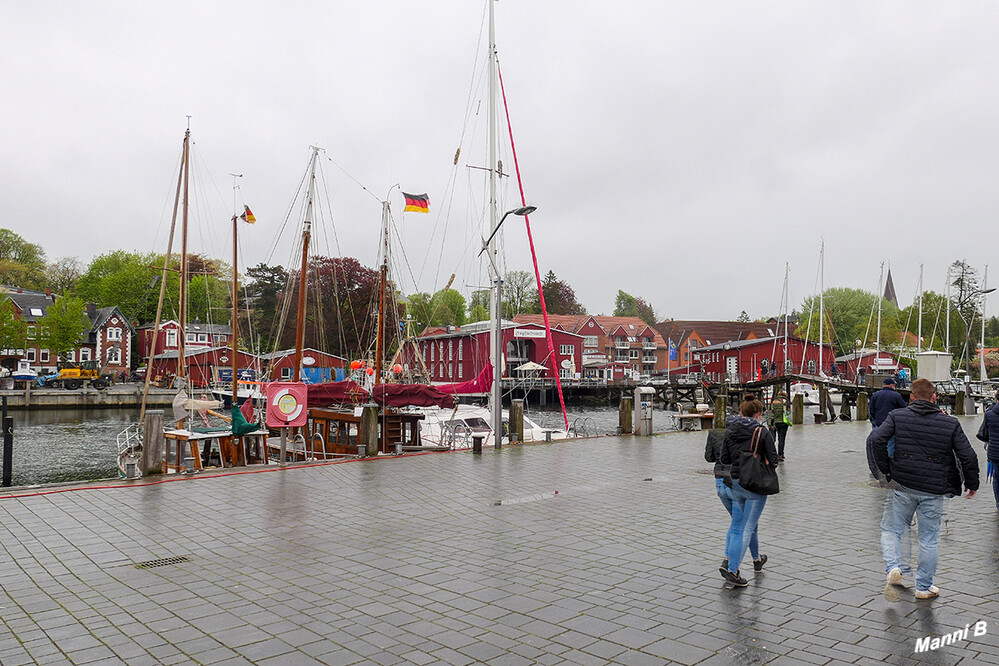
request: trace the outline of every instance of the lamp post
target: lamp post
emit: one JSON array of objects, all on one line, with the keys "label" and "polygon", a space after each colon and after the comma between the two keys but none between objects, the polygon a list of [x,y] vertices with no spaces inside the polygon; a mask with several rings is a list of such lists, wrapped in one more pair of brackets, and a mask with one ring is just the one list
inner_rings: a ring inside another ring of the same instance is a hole
[{"label": "lamp post", "polygon": [[990,293],[995,291],[995,288],[987,289],[987,273],[988,267],[986,264],[983,280],[983,286],[979,293],[982,299],[981,316],[981,336],[979,345],[980,353],[980,378],[983,382],[987,380],[987,375],[985,367],[985,353],[984,348],[986,315],[985,306],[986,301],[985,296]]},{"label": "lamp post", "polygon": [[496,249],[492,246],[492,242],[506,218],[510,215],[526,216],[538,209],[534,206],[525,206],[506,211],[493,229],[488,238],[484,240],[479,255],[486,251],[489,259],[493,279],[492,330],[491,360],[493,367],[493,382],[491,394],[491,416],[494,435],[494,448],[501,449],[502,431],[502,415],[501,402],[502,392],[501,381],[503,373],[501,367],[502,355],[502,279],[495,259]]}]

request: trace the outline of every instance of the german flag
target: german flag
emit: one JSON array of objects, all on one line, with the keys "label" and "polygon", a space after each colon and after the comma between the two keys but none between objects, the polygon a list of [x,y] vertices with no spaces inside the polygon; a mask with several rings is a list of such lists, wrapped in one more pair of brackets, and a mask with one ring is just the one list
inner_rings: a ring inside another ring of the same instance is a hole
[{"label": "german flag", "polygon": [[244,205],[244,211],[239,218],[250,224],[255,223],[256,219],[251,211],[248,206]]},{"label": "german flag", "polygon": [[403,192],[406,203],[404,212],[410,212],[429,213],[429,199],[427,194],[410,194]]}]

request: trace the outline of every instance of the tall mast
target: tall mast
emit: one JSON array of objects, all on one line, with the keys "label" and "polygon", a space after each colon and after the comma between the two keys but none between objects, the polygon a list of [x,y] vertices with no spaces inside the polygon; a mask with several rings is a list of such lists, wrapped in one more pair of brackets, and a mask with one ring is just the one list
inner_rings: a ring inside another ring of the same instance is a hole
[{"label": "tall mast", "polygon": [[[150,349],[146,367],[143,395],[140,411],[139,423],[144,425],[144,419],[151,380],[153,373],[153,362],[159,337],[162,318],[162,312],[168,273],[172,256],[172,251],[182,184],[183,180],[183,170],[178,178],[167,250],[164,259],[160,283],[160,290]],[[182,167],[187,161],[189,128],[184,137],[181,163]]]},{"label": "tall mast", "polygon": [[497,163],[496,94],[497,59],[495,37],[494,10],[494,0],[488,0],[489,15],[488,111],[489,161],[488,167],[489,179],[489,218],[493,245],[487,251],[492,253],[493,283],[494,294],[491,308],[492,330],[491,351],[493,370],[493,379],[491,399],[491,424],[494,435],[494,446],[498,449],[502,444],[502,393],[501,380],[503,375],[502,362],[502,280],[496,260],[496,235],[498,224],[497,216],[496,175]]},{"label": "tall mast", "polygon": [[783,343],[784,349],[784,366],[781,371],[781,375],[786,375],[788,363],[788,321],[789,299],[788,289],[789,279],[789,265],[786,261],[785,266],[784,295],[784,339]]},{"label": "tall mast", "polygon": [[946,272],[946,297],[945,344],[945,352],[950,353],[950,315],[951,305],[950,301],[951,283],[951,268],[949,265]]},{"label": "tall mast", "polygon": [[237,375],[238,365],[237,361],[238,315],[238,283],[237,260],[238,247],[237,240],[237,216],[234,212],[232,218],[233,246],[232,281],[232,311],[231,315],[232,329],[231,341],[232,371],[232,406],[238,406],[238,379]]},{"label": "tall mast", "polygon": [[883,298],[884,262],[881,262],[878,287],[877,303],[878,307],[877,314],[876,347],[876,352],[880,353],[880,339],[881,327],[882,305]]},{"label": "tall mast", "polygon": [[921,351],[922,333],[923,294],[923,264],[920,264],[920,273],[918,295],[918,306],[919,310],[918,314],[917,337],[917,353]]},{"label": "tall mast", "polygon": [[389,244],[388,220],[389,216],[389,202],[387,195],[386,200],[382,202],[382,214],[383,254],[380,272],[378,314],[376,332],[375,377],[375,384],[381,383],[382,379],[385,320],[385,295],[387,279]]},{"label": "tall mast", "polygon": [[313,153],[311,163],[307,206],[303,225],[302,252],[299,280],[298,303],[296,326],[296,343],[293,376],[293,381],[297,382],[301,380],[306,304],[306,296],[308,253],[311,234],[315,180],[315,173],[319,147],[312,146]]},{"label": "tall mast", "polygon": [[987,380],[987,376],[985,366],[985,346],[984,348],[986,315],[985,310],[985,296],[987,292],[987,276],[988,266],[986,263],[983,276],[983,281],[981,290],[982,294],[981,331],[980,346],[980,378],[983,382]]},{"label": "tall mast", "polygon": [[181,264],[179,294],[179,324],[178,367],[178,376],[186,379],[186,316],[188,272],[187,240],[188,236],[189,186],[189,136],[190,132],[189,127],[185,134],[184,150],[183,177],[182,222]]},{"label": "tall mast", "polygon": [[820,308],[819,331],[819,362],[818,373],[821,377],[823,366],[824,338],[823,331],[824,309],[824,239],[822,239],[820,249]]}]

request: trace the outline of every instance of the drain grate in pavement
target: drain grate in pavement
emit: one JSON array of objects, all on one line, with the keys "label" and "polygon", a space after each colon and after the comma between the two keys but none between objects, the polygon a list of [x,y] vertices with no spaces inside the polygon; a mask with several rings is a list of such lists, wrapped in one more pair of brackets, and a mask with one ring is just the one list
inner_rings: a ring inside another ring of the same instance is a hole
[{"label": "drain grate in pavement", "polygon": [[190,561],[187,556],[174,556],[176,557],[171,557],[152,560],[135,564],[135,568],[146,569],[155,568],[177,564]]}]

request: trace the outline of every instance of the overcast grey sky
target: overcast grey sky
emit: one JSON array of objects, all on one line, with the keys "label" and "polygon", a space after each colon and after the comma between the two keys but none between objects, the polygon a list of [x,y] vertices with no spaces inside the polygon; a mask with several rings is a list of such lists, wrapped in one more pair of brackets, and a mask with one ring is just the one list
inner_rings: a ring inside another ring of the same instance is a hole
[{"label": "overcast grey sky", "polygon": [[[502,0],[496,4],[498,47],[527,198],[540,209],[531,219],[541,266],[567,281],[590,312],[610,314],[618,288],[648,299],[661,317],[722,319],[773,314],[780,304],[785,261],[790,263],[792,306],[815,291],[820,239],[826,243],[825,285],[876,289],[880,262],[890,261],[900,302],[912,302],[922,262],[926,288],[942,291],[946,264],[961,258],[980,268],[991,260],[994,222],[999,205],[995,108],[999,67],[999,5],[983,2],[620,2]],[[484,143],[484,120],[465,110],[480,108],[485,4],[478,0],[383,2],[7,2],[0,31],[3,64],[0,224],[43,246],[50,259],[74,255],[84,262],[109,250],[162,251],[186,115],[190,115],[196,162],[221,240],[198,249],[223,257],[234,173],[243,173],[237,198],[251,206],[259,222],[243,234],[245,263],[287,263],[289,248],[269,253],[305,169],[311,144],[325,148],[324,169],[340,252],[376,266],[379,203],[392,185],[431,196],[431,215],[402,214],[397,193],[392,206],[406,249],[398,278],[407,291],[439,289],[456,272],[456,288],[484,281],[485,269],[473,267],[476,207],[482,208],[476,154],[464,149],[457,168],[451,164],[458,144]],[[532,269],[522,222],[507,220],[505,247],[509,269]],[[514,179],[504,179],[504,207],[520,205]]]}]

